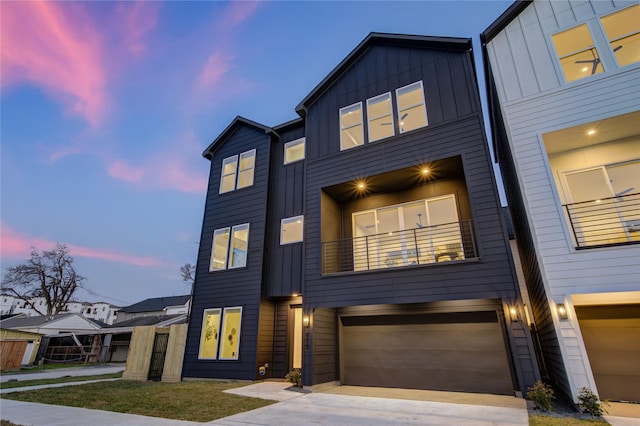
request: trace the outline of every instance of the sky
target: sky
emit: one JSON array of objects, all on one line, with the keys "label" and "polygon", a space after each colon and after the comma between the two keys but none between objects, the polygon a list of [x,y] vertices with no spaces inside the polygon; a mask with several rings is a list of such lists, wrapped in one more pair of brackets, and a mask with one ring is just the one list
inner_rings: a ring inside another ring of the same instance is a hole
[{"label": "sky", "polygon": [[271,127],[296,118],[295,106],[371,32],[377,32],[473,38],[476,66],[482,83],[480,35],[513,1],[263,1],[259,2],[185,1],[99,1],[81,2],[53,1],[1,1],[0,6],[0,264],[2,271],[28,260],[31,250],[50,250],[59,242],[68,246],[76,271],[86,278],[85,289],[75,294],[78,300],[126,306],[151,297],[189,294],[191,288],[182,282],[178,268],[186,263],[196,263],[210,163],[201,153],[238,115]]}]

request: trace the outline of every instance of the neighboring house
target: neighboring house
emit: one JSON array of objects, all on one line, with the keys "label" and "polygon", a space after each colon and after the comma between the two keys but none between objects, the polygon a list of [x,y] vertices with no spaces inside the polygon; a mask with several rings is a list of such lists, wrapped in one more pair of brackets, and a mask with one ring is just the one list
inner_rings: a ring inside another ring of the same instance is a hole
[{"label": "neighboring house", "polygon": [[189,313],[190,295],[182,295],[180,296],[175,296],[152,298],[146,299],[140,302],[119,309],[116,314],[115,326],[119,326],[120,323],[136,318],[147,317],[163,317],[169,315],[185,315]]},{"label": "neighboring house", "polygon": [[238,116],[204,152],[211,165],[183,369],[183,377],[242,379],[284,376],[291,368],[301,368],[305,388],[339,384],[510,394],[522,394],[540,378],[510,250],[485,136],[470,39],[370,33],[295,109],[300,118],[271,128]]},{"label": "neighboring house", "polygon": [[12,369],[18,369],[23,365],[29,365],[34,361],[43,335],[39,333],[34,333],[16,330],[0,329],[0,370],[4,371]]},{"label": "neighboring house", "polygon": [[576,402],[581,388],[587,387],[604,399],[640,402],[640,178],[640,6],[637,1],[539,1],[515,3],[482,34],[485,69],[494,146],[500,164],[531,301],[531,306],[548,376],[558,388]]},{"label": "neighboring house", "polygon": [[96,322],[89,320],[78,314],[69,313],[47,316],[27,317],[19,316],[10,318],[0,321],[0,325],[1,329],[17,330],[34,333],[39,333],[45,335],[51,335],[65,333],[83,333],[96,332],[100,330],[101,326]]},{"label": "neighboring house", "polygon": [[[97,320],[111,325],[115,320],[116,316],[115,314],[119,307],[105,302],[77,302],[73,301],[67,303],[63,312],[75,313],[80,314],[87,318]],[[0,313],[3,315],[15,313],[16,314],[22,313],[28,316],[40,316],[41,314],[25,301],[10,295],[2,294],[0,297]],[[42,312],[46,312],[46,300],[42,297],[38,297],[29,300]]]}]

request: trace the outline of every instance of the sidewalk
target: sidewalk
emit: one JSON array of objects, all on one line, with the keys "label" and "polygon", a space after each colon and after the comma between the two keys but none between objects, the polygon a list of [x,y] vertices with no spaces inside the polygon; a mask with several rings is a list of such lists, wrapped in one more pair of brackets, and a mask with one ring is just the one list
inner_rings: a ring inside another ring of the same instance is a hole
[{"label": "sidewalk", "polygon": [[98,375],[115,373],[124,371],[126,365],[122,364],[99,364],[80,367],[75,367],[47,370],[36,370],[27,372],[13,373],[4,373],[0,375],[0,382],[6,382],[15,380],[19,381],[47,379],[64,377],[69,376],[73,377]]}]

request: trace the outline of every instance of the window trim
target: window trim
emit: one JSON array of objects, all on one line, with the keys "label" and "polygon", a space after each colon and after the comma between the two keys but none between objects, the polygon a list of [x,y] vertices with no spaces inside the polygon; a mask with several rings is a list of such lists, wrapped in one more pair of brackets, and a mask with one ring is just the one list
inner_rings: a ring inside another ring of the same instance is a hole
[{"label": "window trim", "polygon": [[[217,360],[218,358],[219,346],[221,333],[220,330],[220,326],[222,318],[222,308],[208,308],[203,311],[202,319],[202,323],[200,337],[200,342],[198,354],[198,360]],[[203,357],[202,354],[203,345],[203,341],[205,337],[205,333],[204,333],[207,315],[208,312],[214,312],[217,311],[218,316],[217,327],[218,333],[217,337],[215,341],[215,353],[213,357]]]},{"label": "window trim", "polygon": [[[367,112],[367,118],[368,142],[373,142],[381,140],[395,136],[395,123],[393,115],[393,103],[392,98],[391,91],[375,96],[366,100]],[[370,136],[372,135],[371,128],[372,121],[386,117],[388,116],[390,120],[390,124],[392,132],[391,135],[384,136],[374,139]],[[388,113],[376,116],[372,116],[370,113],[370,103],[384,97],[388,98],[389,102],[389,108]]]},{"label": "window trim", "polygon": [[[298,243],[304,241],[304,215],[299,215],[297,216],[289,217],[281,219],[280,241],[280,245],[286,245]],[[295,240],[284,242],[283,243],[284,229],[285,220],[288,223],[292,222],[295,223],[300,219],[301,233],[301,237],[299,240]]]},{"label": "window trim", "polygon": [[[236,186],[236,190],[253,186],[255,179],[256,148],[241,153],[238,157],[237,169]],[[247,170],[251,170],[251,182],[240,187],[240,175]],[[243,169],[240,168],[242,163],[243,159],[249,156],[253,158],[251,166]]]},{"label": "window trim", "polygon": [[[209,272],[215,272],[242,268],[247,266],[247,262],[249,238],[250,223],[241,223],[243,224],[238,224],[231,227],[226,227],[215,229],[213,233],[210,258]],[[243,227],[246,226],[247,234],[247,247],[244,264],[236,266],[232,266],[233,258],[232,254],[233,246],[233,236],[235,231],[239,228]],[[214,269],[213,266],[215,250],[216,234],[226,234],[228,235],[224,263],[224,267]]]},{"label": "window trim", "polygon": [[218,358],[219,360],[228,361],[236,361],[239,359],[240,345],[241,334],[242,324],[242,318],[243,310],[242,306],[237,306],[233,307],[224,307],[223,312],[221,319],[221,332],[220,336],[226,336],[226,319],[228,311],[239,310],[239,318],[237,334],[237,349],[235,357],[222,357],[222,348],[220,347],[223,343],[223,339],[219,339]]},{"label": "window trim", "polygon": [[[306,156],[306,138],[302,137],[285,143],[284,146],[284,151],[283,164],[286,165],[294,163],[300,161],[305,160]],[[287,161],[287,149],[295,146],[301,144],[302,144],[302,157],[291,161]]]},{"label": "window trim", "polygon": [[[426,99],[424,87],[424,84],[422,80],[417,81],[409,84],[395,89],[396,104],[397,108],[398,125],[399,133],[401,134],[415,130],[424,127],[428,127],[429,123],[428,118],[426,103]],[[415,107],[422,104],[423,108],[425,121],[425,126],[423,126],[408,130],[404,130],[402,127],[402,112]],[[422,102],[414,104],[409,105],[401,109],[398,92],[409,87],[415,85],[419,85],[422,98]]]},{"label": "window trim", "polygon": [[[343,107],[339,109],[339,116],[340,138],[340,150],[343,151],[365,145],[364,128],[363,103],[362,100],[353,104]],[[358,126],[361,126],[361,131],[362,143],[351,146],[344,146],[343,135],[345,130],[351,129]],[[358,123],[352,125],[347,127],[343,127],[342,123],[343,111],[352,108],[356,106],[360,107],[358,109],[360,114]]]},{"label": "window trim", "polygon": [[[219,189],[219,194],[230,192],[236,190],[236,184],[238,172],[238,155],[234,155],[223,159],[222,161],[221,170],[220,184]],[[223,190],[223,186],[225,177],[233,175],[233,189]],[[225,174],[225,165],[230,163],[234,164],[233,172],[231,173]]]},{"label": "window trim", "polygon": [[[597,40],[594,36],[594,30],[592,27],[592,20],[588,21],[582,22],[560,30],[553,32],[550,36],[551,43],[553,47],[553,51],[555,56],[555,60],[559,67],[560,73],[566,84],[572,83],[576,81],[580,81],[593,76],[606,73],[604,61],[598,45]],[[596,66],[596,70],[600,67],[602,71],[569,80],[566,72],[563,66],[563,60],[585,52],[589,52],[590,50],[595,57],[594,60],[598,60],[598,65]],[[568,32],[577,29],[584,26],[591,40],[591,44],[588,46],[576,51],[572,51],[561,56],[558,51],[557,43],[554,41],[554,37],[566,32]]]}]

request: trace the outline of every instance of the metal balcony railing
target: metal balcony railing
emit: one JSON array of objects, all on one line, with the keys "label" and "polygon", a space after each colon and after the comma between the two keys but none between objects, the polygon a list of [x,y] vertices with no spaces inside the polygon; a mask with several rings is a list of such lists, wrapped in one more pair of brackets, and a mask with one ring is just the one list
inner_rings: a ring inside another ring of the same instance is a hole
[{"label": "metal balcony railing", "polygon": [[640,192],[621,196],[563,205],[578,249],[640,243]]},{"label": "metal balcony railing", "polygon": [[474,238],[473,225],[471,220],[460,221],[456,222],[427,227],[326,242],[322,243],[322,274],[328,274],[363,271],[430,264],[467,259],[478,257]]}]

